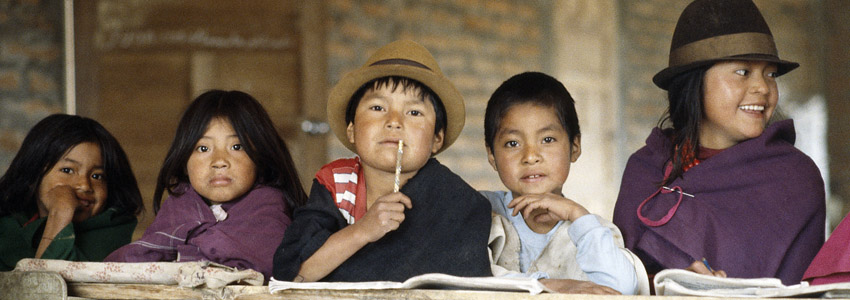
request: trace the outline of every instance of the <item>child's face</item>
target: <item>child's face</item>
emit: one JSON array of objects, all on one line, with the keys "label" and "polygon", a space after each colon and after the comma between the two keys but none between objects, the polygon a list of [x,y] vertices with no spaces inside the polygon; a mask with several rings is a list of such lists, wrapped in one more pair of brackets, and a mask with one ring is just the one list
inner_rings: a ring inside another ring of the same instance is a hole
[{"label": "child's face", "polygon": [[253,187],[256,175],[255,170],[255,165],[246,152],[228,119],[216,118],[210,121],[206,131],[196,144],[194,150],[187,161],[187,171],[192,187],[202,196],[215,204],[231,201],[245,194]]},{"label": "child's face", "polygon": [[778,90],[776,80],[777,64],[761,61],[726,61],[715,64],[706,71],[703,81],[703,108],[704,116],[699,127],[699,141],[702,146],[715,149],[725,149],[745,140],[757,137],[762,134],[778,103]]},{"label": "child's face", "polygon": [[416,171],[424,165],[433,153],[437,152],[443,146],[443,131],[435,135],[434,131],[436,121],[435,112],[430,100],[423,101],[419,94],[419,90],[409,89],[402,91],[401,85],[392,91],[390,84],[366,92],[356,108],[354,122],[348,125],[347,134],[349,141],[353,144],[365,167],[375,168],[382,171],[394,173],[399,140],[403,140],[404,144],[403,149],[402,172]]},{"label": "child's face", "polygon": [[[38,189],[39,204],[38,206],[42,217],[47,216],[50,209],[62,205],[66,207],[75,207],[72,222],[81,222],[102,211],[106,202],[108,190],[100,148],[97,144],[90,142],[84,142],[73,147],[54,164],[43,177]],[[48,193],[59,186],[69,186],[73,191],[73,197],[68,194],[63,194],[70,197],[58,197],[59,193]],[[69,201],[74,203],[58,203],[61,201]]]},{"label": "child's face", "polygon": [[488,149],[488,159],[490,163],[498,173],[502,182],[516,197],[527,194],[536,194],[549,193],[560,194],[563,185],[568,176],[571,163],[576,161],[580,154],[580,138],[576,137],[575,141],[571,143],[567,132],[562,126],[553,108],[530,103],[516,104],[508,109],[494,138],[492,149]]}]

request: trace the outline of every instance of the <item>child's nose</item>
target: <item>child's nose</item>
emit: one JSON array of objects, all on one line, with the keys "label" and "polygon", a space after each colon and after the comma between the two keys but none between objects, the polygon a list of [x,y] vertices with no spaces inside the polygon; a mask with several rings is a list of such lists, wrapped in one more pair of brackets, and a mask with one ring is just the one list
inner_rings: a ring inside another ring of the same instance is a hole
[{"label": "child's nose", "polygon": [[386,128],[389,129],[400,129],[402,125],[401,120],[402,117],[400,113],[396,112],[389,112],[387,117]]},{"label": "child's nose", "polygon": [[212,163],[211,164],[212,168],[216,169],[225,168],[229,166],[229,162],[225,153],[222,153],[222,151],[215,151],[213,157]]},{"label": "child's nose", "polygon": [[531,164],[538,163],[542,160],[542,156],[540,155],[538,150],[536,146],[532,145],[525,147],[525,150],[523,154],[523,160],[522,162],[526,164]]},{"label": "child's nose", "polygon": [[76,176],[78,178],[74,184],[74,189],[78,191],[79,192],[87,193],[92,191],[91,185],[90,178],[88,175],[84,175],[80,174],[82,175]]}]

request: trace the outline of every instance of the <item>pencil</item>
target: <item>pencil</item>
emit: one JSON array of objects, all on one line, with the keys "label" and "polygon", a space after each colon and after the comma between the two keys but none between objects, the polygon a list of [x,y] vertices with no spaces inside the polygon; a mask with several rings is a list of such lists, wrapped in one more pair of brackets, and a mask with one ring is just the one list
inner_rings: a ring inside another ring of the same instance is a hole
[{"label": "pencil", "polygon": [[403,140],[399,140],[398,145],[397,157],[396,164],[395,174],[394,187],[393,191],[398,193],[400,186],[400,174],[402,166],[401,166],[403,151]]},{"label": "pencil", "polygon": [[707,259],[703,257],[702,260],[702,261],[705,266],[710,272],[714,272],[713,269],[712,269],[707,261]]}]

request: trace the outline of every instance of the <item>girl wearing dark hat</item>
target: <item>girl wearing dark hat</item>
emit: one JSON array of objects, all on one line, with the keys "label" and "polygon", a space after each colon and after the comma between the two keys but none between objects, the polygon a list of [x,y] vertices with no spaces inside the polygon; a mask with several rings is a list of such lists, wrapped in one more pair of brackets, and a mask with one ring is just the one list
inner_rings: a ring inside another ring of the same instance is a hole
[{"label": "girl wearing dark hat", "polygon": [[622,230],[627,247],[639,255],[651,274],[666,268],[685,268],[701,273],[735,277],[777,277],[787,284],[799,283],[806,268],[823,242],[825,215],[823,179],[813,161],[794,147],[795,132],[792,119],[769,123],[778,103],[777,77],[794,69],[799,64],[779,59],[771,32],[758,9],[750,0],[696,0],[684,10],[677,24],[672,40],[668,66],[653,77],[653,83],[668,92],[668,112],[646,140],[646,145],[631,156],[626,167],[614,215],[614,223]]}]

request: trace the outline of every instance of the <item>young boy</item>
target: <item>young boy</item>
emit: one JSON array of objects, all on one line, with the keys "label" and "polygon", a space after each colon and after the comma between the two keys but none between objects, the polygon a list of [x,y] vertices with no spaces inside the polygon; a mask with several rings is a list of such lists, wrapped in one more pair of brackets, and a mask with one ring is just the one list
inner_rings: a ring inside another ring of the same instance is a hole
[{"label": "young boy", "polygon": [[623,294],[635,294],[637,283],[635,268],[625,251],[619,230],[610,222],[588,212],[583,206],[562,196],[562,187],[569,174],[570,166],[581,155],[579,124],[572,97],[559,81],[543,73],[530,72],[516,75],[503,83],[491,96],[485,112],[485,140],[489,162],[498,173],[501,180],[510,192],[482,191],[490,201],[494,211],[490,242],[494,276],[523,276],[539,278],[550,289],[571,292],[612,294],[615,290]]},{"label": "young boy", "polygon": [[[307,204],[294,212],[294,219],[274,257],[274,276],[275,280],[310,281],[401,281],[425,273],[444,273],[459,276],[491,276],[486,246],[490,223],[490,205],[480,194],[432,157],[447,148],[458,136],[464,124],[465,112],[462,96],[441,72],[432,55],[423,46],[411,41],[396,41],[381,48],[360,68],[346,75],[331,91],[328,104],[328,120],[337,138],[358,156],[354,158],[335,160],[318,171]],[[403,143],[400,174],[395,172],[400,139]],[[395,184],[402,188],[394,193]]]}]

